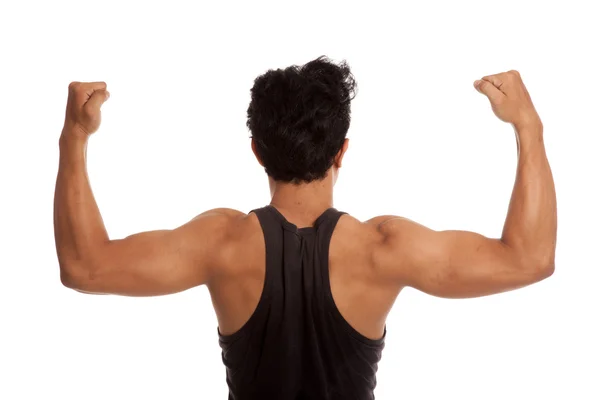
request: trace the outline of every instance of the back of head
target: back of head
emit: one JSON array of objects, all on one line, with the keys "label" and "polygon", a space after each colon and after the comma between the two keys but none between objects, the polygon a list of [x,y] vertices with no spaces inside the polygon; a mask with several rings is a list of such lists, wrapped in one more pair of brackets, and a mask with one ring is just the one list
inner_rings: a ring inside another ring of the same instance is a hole
[{"label": "back of head", "polygon": [[325,177],[344,141],[350,124],[350,103],[356,93],[356,85],[346,61],[336,64],[326,57],[322,56],[302,66],[294,65],[284,69],[270,70],[257,78],[251,91],[251,100],[247,113],[247,125],[253,137],[256,151],[262,162],[268,175],[277,181],[290,182],[297,184],[321,179]]}]

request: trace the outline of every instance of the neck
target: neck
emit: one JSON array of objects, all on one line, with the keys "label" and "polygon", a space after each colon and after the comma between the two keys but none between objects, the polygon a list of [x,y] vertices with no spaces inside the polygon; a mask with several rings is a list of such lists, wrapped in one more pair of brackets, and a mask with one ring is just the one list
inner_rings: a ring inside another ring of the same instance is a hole
[{"label": "neck", "polygon": [[275,206],[278,210],[285,212],[291,216],[304,217],[311,218],[319,214],[328,208],[333,207],[333,189],[334,183],[332,170],[331,169],[323,180],[304,183],[297,185],[290,183],[277,182],[269,177],[269,182],[271,193],[271,205]]}]

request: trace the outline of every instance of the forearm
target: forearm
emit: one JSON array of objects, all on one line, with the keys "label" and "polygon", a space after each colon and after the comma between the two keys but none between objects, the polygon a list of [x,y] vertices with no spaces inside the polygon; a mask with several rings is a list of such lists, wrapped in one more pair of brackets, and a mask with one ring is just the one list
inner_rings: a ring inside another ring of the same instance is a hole
[{"label": "forearm", "polygon": [[86,159],[87,139],[76,139],[68,136],[64,130],[59,142],[60,158],[56,186],[54,204],[54,223],[56,247],[62,276],[78,273],[77,269],[83,266],[89,268],[94,255],[109,239],[100,213],[92,192],[86,168]]},{"label": "forearm", "polygon": [[519,260],[529,263],[536,263],[542,268],[554,267],[554,263],[557,229],[557,210],[555,188],[552,174],[546,154],[543,138],[543,127],[539,126],[516,129],[518,148],[518,164],[516,178],[502,235],[502,241],[515,251]]}]

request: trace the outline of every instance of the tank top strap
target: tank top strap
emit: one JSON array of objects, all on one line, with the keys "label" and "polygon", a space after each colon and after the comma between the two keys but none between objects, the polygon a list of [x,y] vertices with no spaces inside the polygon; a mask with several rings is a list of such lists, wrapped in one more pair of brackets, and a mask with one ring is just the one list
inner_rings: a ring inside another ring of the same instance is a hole
[{"label": "tank top strap", "polygon": [[321,278],[327,293],[329,290],[329,251],[331,239],[336,226],[341,216],[348,213],[335,209],[337,208],[328,208],[319,218],[315,225],[317,226],[317,244],[319,251],[319,259]]},{"label": "tank top strap", "polygon": [[331,207],[324,212],[315,222],[315,228],[323,239],[329,240],[331,237],[339,219],[343,215],[348,213],[340,211],[335,208]]},{"label": "tank top strap", "polygon": [[273,215],[269,210],[267,206],[254,209],[248,213],[255,213],[259,221],[261,227],[264,240],[265,250],[265,277],[262,298],[264,298],[265,302],[271,298],[273,294],[273,287],[277,288],[276,282],[280,281],[282,272],[281,263],[283,257],[284,231],[280,222]]}]

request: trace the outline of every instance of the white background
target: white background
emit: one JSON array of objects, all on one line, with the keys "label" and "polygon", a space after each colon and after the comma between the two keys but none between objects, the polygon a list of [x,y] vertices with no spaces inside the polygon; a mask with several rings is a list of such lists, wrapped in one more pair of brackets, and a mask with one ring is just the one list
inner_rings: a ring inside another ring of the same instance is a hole
[{"label": "white background", "polygon": [[600,399],[599,259],[598,158],[600,72],[598,13],[591,2],[508,1],[496,2],[423,1],[417,2],[252,2],[164,2],[2,1],[0,8],[0,205],[1,237],[0,282],[0,399],[226,399],[227,391],[217,338],[217,326],[206,287],[164,297],[142,298],[84,295],[61,286],[54,244],[52,207],[59,152],[58,144],[69,81],[106,80],[112,98],[103,106],[103,124],[88,145],[88,174],[111,239],[142,231],[176,227],[209,208],[232,207],[246,212],[270,202],[266,176],[252,155],[245,120],[253,78],[269,69],[304,63],[324,54],[338,61],[346,58],[359,84],[349,133],[350,145],[335,193],[335,206],[364,220],[385,213],[405,216],[436,229],[466,229],[494,237],[500,236],[516,171],[516,144],[512,128],[495,118],[485,97],[474,90],[471,83],[484,75],[519,69],[545,125],[545,141],[558,192],[558,239],[555,274],[546,281],[515,292],[472,300],[443,300],[409,290],[402,293],[388,321],[388,336],[378,376],[377,399]]}]

